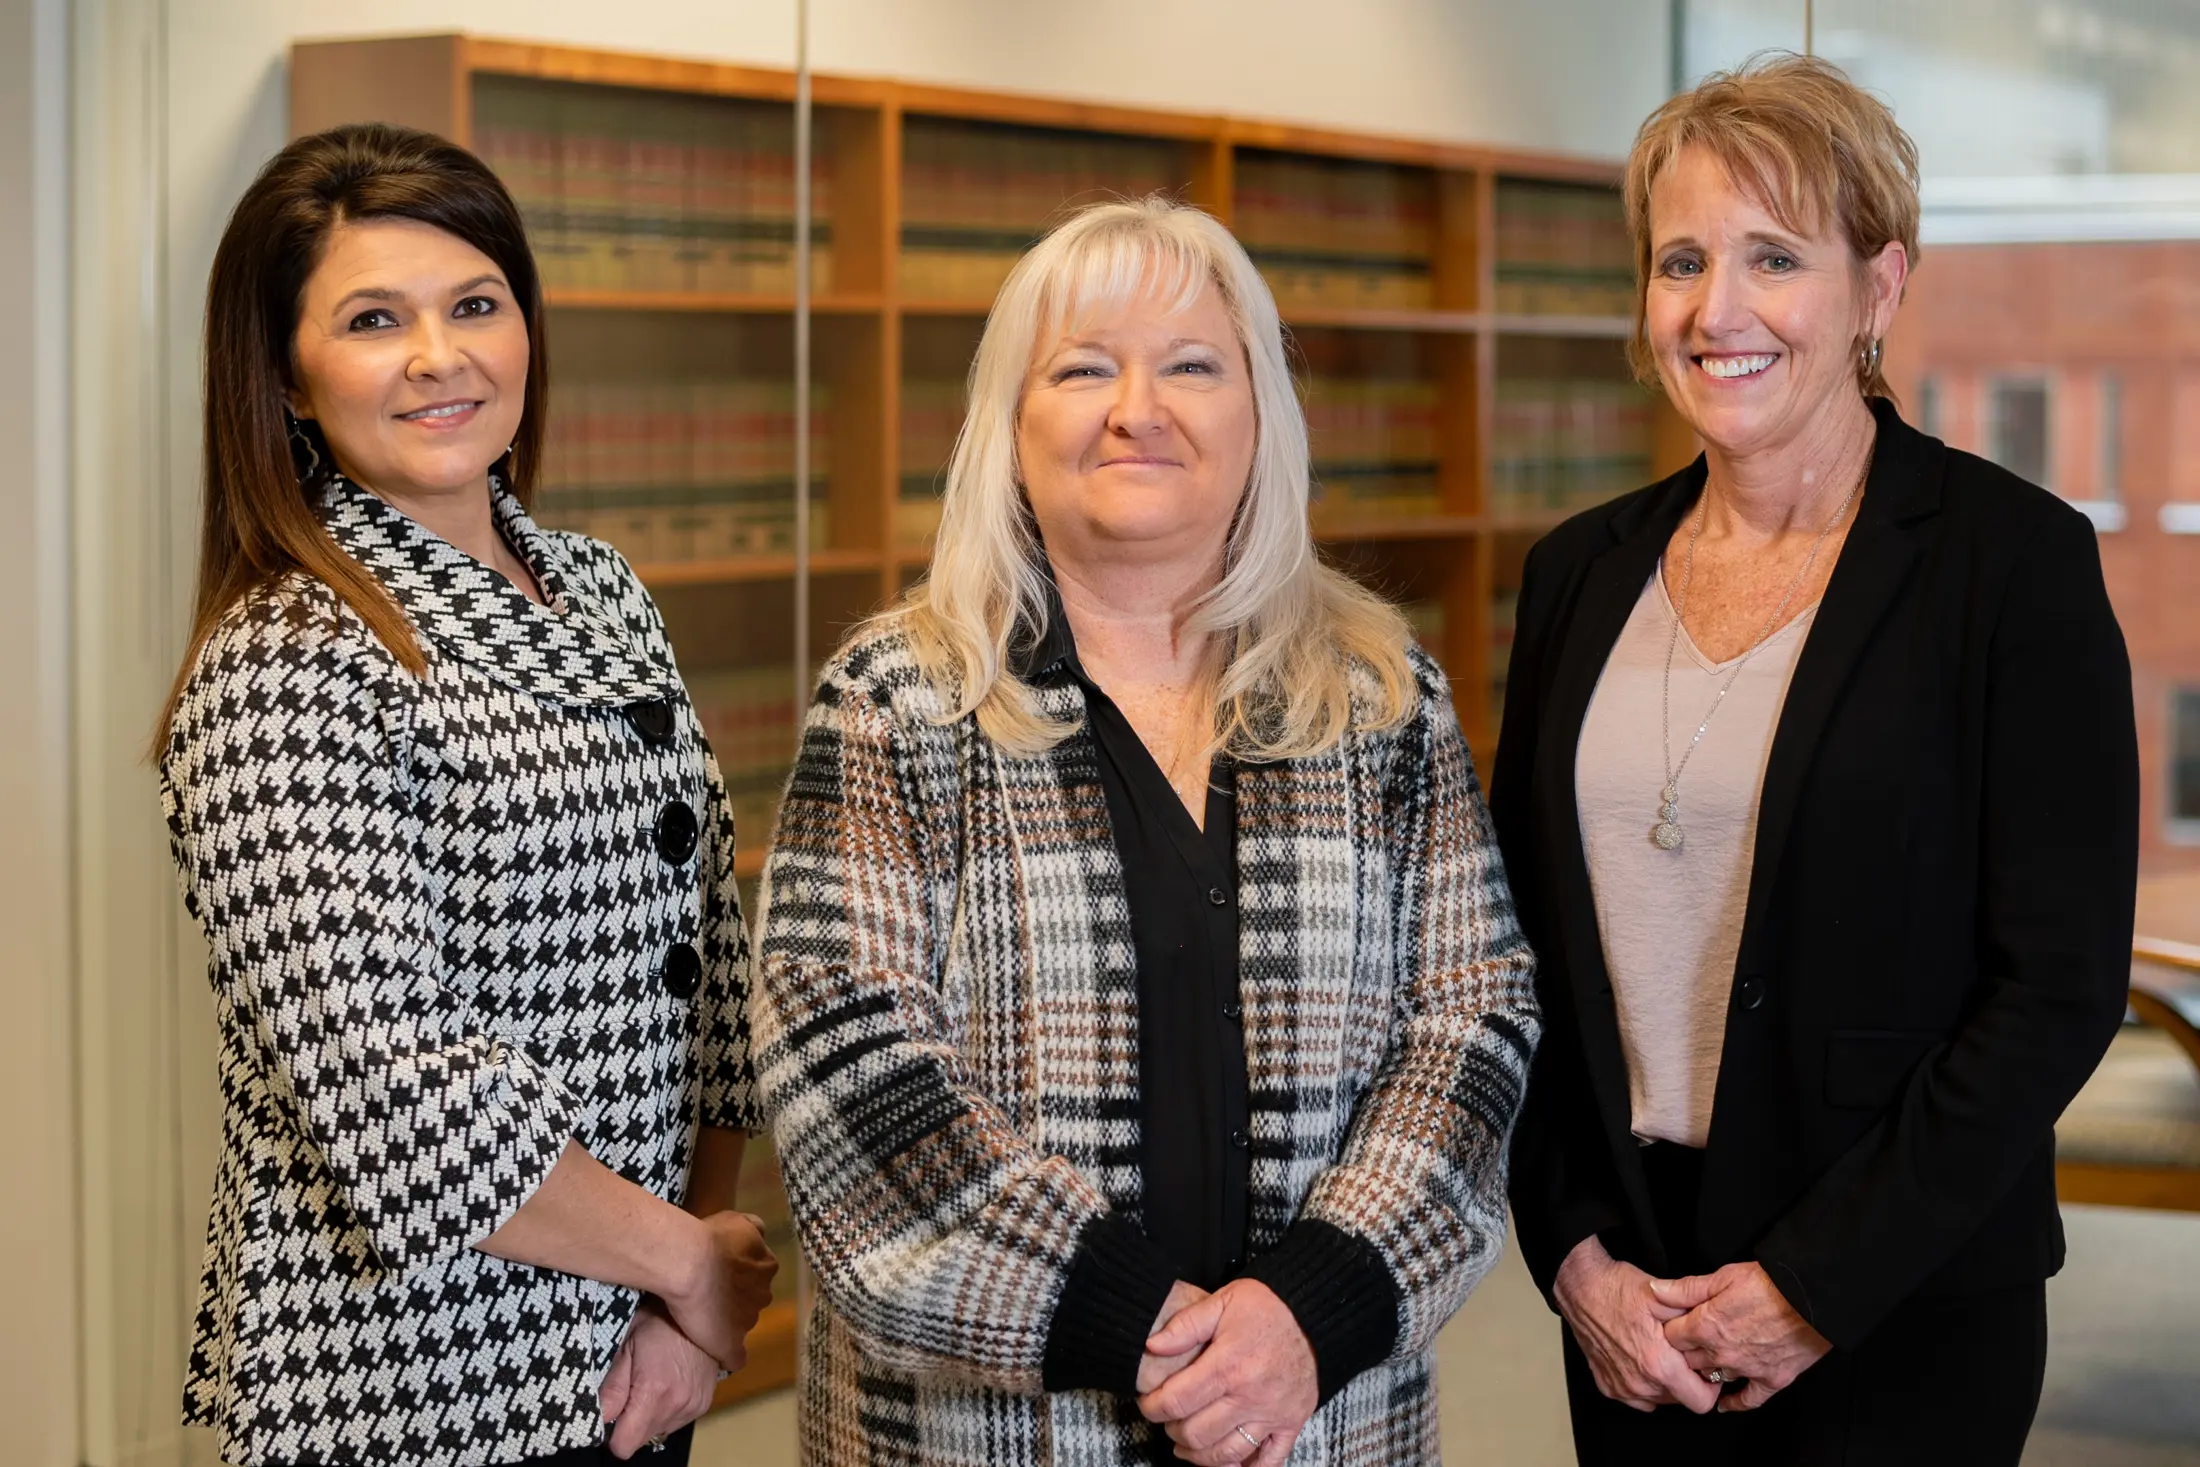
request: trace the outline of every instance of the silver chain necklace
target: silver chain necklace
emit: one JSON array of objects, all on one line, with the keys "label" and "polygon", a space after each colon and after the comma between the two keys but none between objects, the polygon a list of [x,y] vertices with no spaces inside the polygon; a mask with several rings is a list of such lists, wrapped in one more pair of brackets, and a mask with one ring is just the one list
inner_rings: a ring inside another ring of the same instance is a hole
[{"label": "silver chain necklace", "polygon": [[[1657,824],[1651,830],[1651,840],[1660,850],[1672,851],[1681,847],[1685,835],[1679,822],[1678,785],[1686,765],[1700,743],[1711,720],[1747,664],[1779,628],[1788,605],[1808,575],[1823,544],[1834,528],[1841,524],[1868,477],[1873,454],[1868,452],[1863,470],[1834,515],[1817,535],[1803,564],[1755,639],[1734,665],[1675,766],[1670,751],[1670,691],[1671,673],[1692,578],[1695,550],[1707,516],[1708,492],[1704,496],[1688,541],[1680,590],[1673,607],[1673,624],[1664,666],[1661,699],[1664,781]],[[1656,571],[1663,582],[1663,556]]]}]

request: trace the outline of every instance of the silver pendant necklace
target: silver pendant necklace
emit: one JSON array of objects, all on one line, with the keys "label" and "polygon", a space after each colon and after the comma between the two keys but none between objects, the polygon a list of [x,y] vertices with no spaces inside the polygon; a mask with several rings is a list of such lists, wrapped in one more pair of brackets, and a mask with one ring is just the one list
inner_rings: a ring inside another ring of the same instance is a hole
[{"label": "silver pendant necklace", "polygon": [[[1841,524],[1869,475],[1875,443],[1859,476],[1837,510],[1815,538],[1803,564],[1753,642],[1740,657],[1720,687],[1676,766],[1670,753],[1670,692],[1671,672],[1692,578],[1694,557],[1707,514],[1708,492],[1700,504],[1687,546],[1680,590],[1673,606],[1673,621],[1664,668],[1661,699],[1661,732],[1665,778],[1659,806],[1659,817],[1650,834],[1653,845],[1668,852],[1681,847],[1685,835],[1680,820],[1678,784],[1686,765],[1700,743],[1711,720],[1747,664],[1779,628],[1788,605],[1808,575],[1823,544],[1834,528]],[[1663,583],[1663,555],[1656,571]]]}]

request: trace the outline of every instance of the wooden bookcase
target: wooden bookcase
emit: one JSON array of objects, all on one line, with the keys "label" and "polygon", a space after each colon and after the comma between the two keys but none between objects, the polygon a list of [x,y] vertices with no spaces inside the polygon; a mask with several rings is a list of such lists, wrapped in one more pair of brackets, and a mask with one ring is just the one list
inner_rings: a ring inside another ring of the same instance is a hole
[{"label": "wooden bookcase", "polygon": [[[967,367],[994,290],[1018,254],[1069,206],[1116,194],[1170,190],[1232,224],[1271,280],[1299,353],[1316,461],[1315,529],[1327,553],[1400,600],[1452,677],[1459,716],[1480,761],[1493,750],[1519,567],[1533,539],[1578,508],[1671,471],[1695,449],[1667,407],[1631,384],[1623,359],[1633,275],[1608,163],[873,79],[814,76],[811,544],[792,543],[793,73],[450,34],[298,44],[291,54],[292,133],[373,119],[429,128],[477,150],[504,176],[525,210],[549,291],[554,413],[538,516],[618,543],[658,599],[732,789],[752,879],[796,736],[792,579],[800,555],[809,560],[814,655],[923,572]],[[785,1383],[793,1375],[793,1298],[774,1306],[722,1400]],[[756,1158],[756,1189],[775,1189],[767,1155]],[[780,1199],[777,1241],[793,1249]]]}]

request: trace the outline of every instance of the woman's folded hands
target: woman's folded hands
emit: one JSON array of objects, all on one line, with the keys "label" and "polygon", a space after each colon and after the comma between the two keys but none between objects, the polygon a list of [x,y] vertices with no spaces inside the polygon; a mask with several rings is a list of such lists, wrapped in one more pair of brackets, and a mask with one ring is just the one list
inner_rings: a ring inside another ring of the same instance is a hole
[{"label": "woman's folded hands", "polygon": [[[1206,1296],[1180,1282],[1155,1334],[1149,1339],[1139,1378],[1141,1411],[1150,1420],[1165,1426],[1180,1459],[1207,1467],[1251,1462],[1256,1467],[1276,1467],[1285,1461],[1318,1404],[1318,1380],[1313,1350],[1287,1305],[1263,1283],[1241,1278]],[[1191,1294],[1179,1305],[1180,1290]]]},{"label": "woman's folded hands", "polygon": [[602,1418],[613,1427],[607,1444],[614,1457],[626,1461],[645,1446],[699,1418],[710,1408],[719,1374],[717,1362],[679,1330],[655,1299],[645,1302],[613,1360],[599,1393]]},{"label": "woman's folded hands", "polygon": [[680,1284],[662,1295],[667,1314],[683,1333],[727,1371],[738,1371],[746,1362],[746,1337],[771,1299],[771,1281],[779,1265],[763,1235],[763,1220],[751,1214],[727,1211],[700,1218],[689,1259],[679,1272]]},{"label": "woman's folded hands", "polygon": [[602,1418],[614,1425],[608,1445],[614,1456],[624,1461],[648,1443],[701,1417],[709,1408],[720,1372],[738,1371],[747,1361],[746,1338],[771,1300],[771,1282],[779,1265],[763,1235],[763,1221],[751,1214],[724,1211],[697,1220],[692,1256],[679,1271],[682,1285],[644,1301],[600,1388]]},{"label": "woman's folded hands", "polygon": [[1682,1317],[1688,1310],[1660,1298],[1648,1273],[1613,1258],[1593,1235],[1575,1246],[1561,1265],[1553,1285],[1554,1298],[1589,1366],[1602,1395],[1641,1411],[1676,1403],[1700,1415],[1711,1411],[1719,1402],[1720,1387],[1701,1376],[1668,1338],[1665,1325]]},{"label": "woman's folded hands", "polygon": [[1642,1410],[1675,1403],[1695,1412],[1753,1410],[1795,1381],[1830,1350],[1830,1343],[1789,1305],[1759,1263],[1732,1264],[1711,1274],[1658,1281],[1632,1265],[1612,1259],[1596,1237],[1579,1243],[1561,1265],[1552,1292],[1604,1396]]},{"label": "woman's folded hands", "polygon": [[1137,1394],[1143,1399],[1200,1357],[1205,1340],[1197,1340],[1184,1348],[1165,1353],[1156,1353],[1154,1344],[1174,1317],[1193,1304],[1210,1297],[1207,1291],[1181,1279],[1174,1284],[1157,1317],[1139,1368],[1136,1384]]},{"label": "woman's folded hands", "polygon": [[1832,1349],[1830,1343],[1787,1302],[1761,1264],[1752,1262],[1729,1265],[1711,1274],[1651,1284],[1661,1306],[1685,1311],[1664,1324],[1663,1334],[1694,1372],[1718,1371],[1746,1383],[1717,1402],[1719,1411],[1754,1410],[1793,1382]]}]

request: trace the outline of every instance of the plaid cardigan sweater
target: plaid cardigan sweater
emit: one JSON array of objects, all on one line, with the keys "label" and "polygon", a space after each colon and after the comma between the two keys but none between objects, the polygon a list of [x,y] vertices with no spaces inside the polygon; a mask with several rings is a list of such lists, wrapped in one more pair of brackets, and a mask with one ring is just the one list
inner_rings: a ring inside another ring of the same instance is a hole
[{"label": "plaid cardigan sweater", "polygon": [[[1137,1225],[1141,1204],[1137,970],[1121,870],[1089,731],[1031,758],[1005,753],[969,717],[940,724],[946,706],[891,623],[862,634],[824,670],[767,868],[753,1039],[759,1082],[803,1244],[822,1286],[802,1368],[801,1430],[807,1462],[945,1467],[1100,1467],[1174,1459],[1128,1395],[1140,1348],[1172,1279]],[[1439,670],[1416,651],[1420,706],[1399,729],[1354,732],[1323,756],[1240,769],[1237,780],[1241,987],[1252,1102],[1249,1273],[1276,1287],[1314,1344],[1325,1402],[1299,1440],[1292,1463],[1386,1467],[1438,1460],[1430,1350],[1436,1333],[1496,1258],[1503,1241],[1506,1149],[1539,1026],[1530,953],[1520,937],[1484,803]],[[1030,680],[1049,715],[1081,721],[1083,696],[1069,677],[1042,667]]]}]

